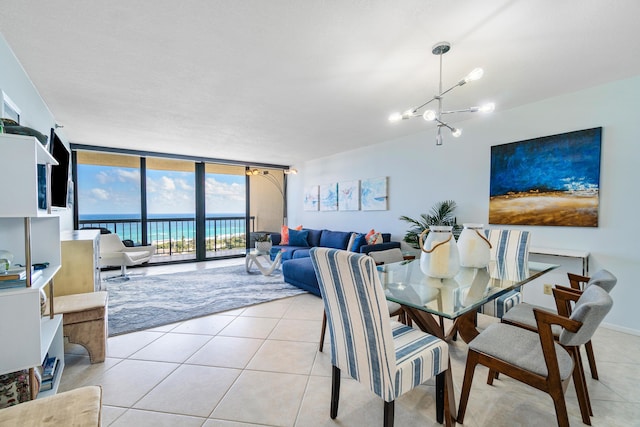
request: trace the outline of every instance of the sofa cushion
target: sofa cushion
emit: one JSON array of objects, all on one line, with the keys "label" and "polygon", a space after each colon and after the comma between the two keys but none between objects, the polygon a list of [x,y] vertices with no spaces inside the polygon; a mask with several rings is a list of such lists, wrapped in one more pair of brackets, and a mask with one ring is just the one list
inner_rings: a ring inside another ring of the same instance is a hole
[{"label": "sofa cushion", "polygon": [[292,246],[305,247],[309,247],[308,239],[308,231],[304,230],[297,231],[299,230],[289,229],[289,245]]},{"label": "sofa cushion", "polygon": [[282,261],[288,260],[293,258],[296,251],[302,249],[309,249],[306,247],[301,247],[285,245],[277,245],[271,247],[270,254],[270,258],[272,261],[275,259],[279,252],[282,252],[281,262]]},{"label": "sofa cushion", "polygon": [[317,296],[320,296],[320,291],[315,271],[310,257],[305,257],[288,260],[282,264],[282,271],[285,282],[292,284]]},{"label": "sofa cushion", "polygon": [[320,246],[320,241],[322,233],[323,230],[319,229],[302,229],[308,231],[307,242],[308,240],[308,246],[311,247]]},{"label": "sofa cushion", "polygon": [[360,248],[364,245],[366,244],[366,238],[365,234],[361,233],[356,233],[352,243],[348,248],[349,251],[356,252],[360,252]]},{"label": "sofa cushion", "polygon": [[327,230],[323,230],[319,246],[330,248],[340,249],[345,250],[347,249],[347,244],[351,234],[350,232],[333,231]]},{"label": "sofa cushion", "polygon": [[291,259],[295,259],[299,258],[310,257],[310,249],[312,248],[300,248],[295,251]]},{"label": "sofa cushion", "polygon": [[290,228],[285,225],[284,225],[282,226],[281,227],[281,239],[279,243],[281,245],[288,245],[289,243],[289,231],[292,230],[302,230],[302,225],[297,226],[295,229]]}]

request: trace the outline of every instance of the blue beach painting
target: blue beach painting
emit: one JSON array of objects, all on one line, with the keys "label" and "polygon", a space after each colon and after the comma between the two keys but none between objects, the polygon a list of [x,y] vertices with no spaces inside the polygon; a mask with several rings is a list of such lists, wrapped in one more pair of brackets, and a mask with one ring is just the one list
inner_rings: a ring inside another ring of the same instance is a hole
[{"label": "blue beach painting", "polygon": [[597,227],[599,203],[601,142],[602,127],[537,138],[491,147],[489,223],[496,224]]},{"label": "blue beach painting", "polygon": [[387,177],[379,177],[375,178],[365,179],[361,181],[361,202],[362,210],[384,210],[388,209]]}]

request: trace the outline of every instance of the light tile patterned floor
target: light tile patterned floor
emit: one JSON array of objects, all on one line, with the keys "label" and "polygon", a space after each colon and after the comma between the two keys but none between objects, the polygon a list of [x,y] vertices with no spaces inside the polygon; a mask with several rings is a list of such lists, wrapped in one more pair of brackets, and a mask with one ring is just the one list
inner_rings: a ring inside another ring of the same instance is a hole
[{"label": "light tile patterned floor", "polygon": [[[66,366],[59,391],[91,384],[101,384],[103,388],[103,426],[228,426],[381,426],[383,409],[381,400],[353,380],[343,380],[338,420],[329,419],[330,381],[331,367],[328,353],[318,353],[317,347],[322,315],[321,299],[308,294],[298,296],[140,332],[109,338],[106,363],[91,365],[84,348],[74,345],[66,345]],[[640,337],[602,329],[595,334],[594,345],[601,381],[587,379],[594,413],[592,426],[640,426]],[[503,376],[490,387],[485,382],[487,371],[480,366],[476,373],[464,425],[470,427],[529,426],[556,425],[552,401],[547,395]],[[435,419],[434,382],[429,382],[403,396],[396,403],[396,426],[437,426]],[[456,399],[459,399],[467,347],[461,340],[450,343]],[[153,274],[188,269],[228,265],[236,260],[130,270],[132,274]],[[574,389],[571,383],[566,394],[571,425],[582,425]],[[492,321],[483,317],[480,323]]]}]

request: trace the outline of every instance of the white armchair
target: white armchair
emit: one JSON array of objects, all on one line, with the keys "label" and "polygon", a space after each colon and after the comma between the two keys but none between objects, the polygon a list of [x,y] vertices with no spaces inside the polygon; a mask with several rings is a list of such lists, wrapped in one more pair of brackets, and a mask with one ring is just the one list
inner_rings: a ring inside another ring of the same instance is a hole
[{"label": "white armchair", "polygon": [[122,272],[121,277],[127,278],[126,271],[126,267],[141,264],[149,261],[155,252],[155,245],[131,247],[126,247],[122,242],[120,238],[117,234],[102,234],[100,238],[100,267],[115,266],[120,266]]}]

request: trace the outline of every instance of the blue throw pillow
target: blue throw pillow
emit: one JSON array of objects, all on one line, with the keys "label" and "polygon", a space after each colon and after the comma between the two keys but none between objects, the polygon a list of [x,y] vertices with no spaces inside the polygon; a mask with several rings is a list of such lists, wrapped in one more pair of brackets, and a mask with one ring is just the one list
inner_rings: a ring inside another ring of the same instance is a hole
[{"label": "blue throw pillow", "polygon": [[309,247],[308,240],[307,241],[308,231],[306,230],[302,230],[300,231],[292,229],[289,229],[289,246]]},{"label": "blue throw pillow", "polygon": [[353,252],[358,252],[360,251],[360,247],[366,244],[366,238],[365,234],[359,233],[358,233],[354,239],[352,247],[347,249]]}]

